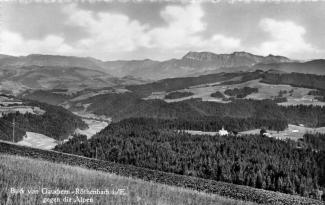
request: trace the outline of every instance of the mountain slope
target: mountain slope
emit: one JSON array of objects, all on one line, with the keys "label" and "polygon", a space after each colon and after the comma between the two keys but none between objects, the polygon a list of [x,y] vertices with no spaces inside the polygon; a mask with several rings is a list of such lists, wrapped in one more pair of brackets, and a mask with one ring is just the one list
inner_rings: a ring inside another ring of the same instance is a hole
[{"label": "mountain slope", "polygon": [[50,66],[59,67],[79,67],[91,69],[100,70],[101,68],[100,64],[102,63],[101,61],[93,58],[87,58],[70,56],[48,55],[34,54],[30,54],[32,55],[17,57],[9,56],[5,56],[0,58],[0,66],[3,67],[16,67],[41,66],[39,67],[47,66],[52,67]]},{"label": "mountain slope", "polygon": [[266,70],[270,70],[272,69],[284,72],[292,72],[309,74],[324,75],[325,75],[325,60],[323,59],[318,59],[314,60],[300,63],[298,62],[292,62],[276,63],[264,64],[260,63],[253,66],[254,69]]},{"label": "mountain slope", "polygon": [[1,74],[0,79],[1,82],[0,87],[3,90],[7,90],[32,89],[43,89],[64,88],[71,89],[71,90],[91,87],[92,88],[112,86],[115,85],[115,79],[109,75],[103,72],[77,67],[42,66],[25,66],[21,67],[8,69],[0,69]]}]

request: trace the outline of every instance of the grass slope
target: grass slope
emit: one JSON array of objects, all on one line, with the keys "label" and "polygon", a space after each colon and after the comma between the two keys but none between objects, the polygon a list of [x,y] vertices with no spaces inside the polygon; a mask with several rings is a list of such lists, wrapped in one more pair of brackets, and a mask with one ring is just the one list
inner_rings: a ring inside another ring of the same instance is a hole
[{"label": "grass slope", "polygon": [[[59,205],[63,200],[64,196],[70,197],[74,199],[78,196],[94,200],[89,204],[173,204],[177,205],[186,204],[198,204],[202,205],[207,204],[242,205],[254,205],[255,203],[230,199],[216,195],[182,188],[164,185],[120,176],[99,171],[90,170],[83,168],[54,163],[23,157],[0,154],[0,200],[6,204],[39,204],[44,203],[47,198],[56,200]],[[41,190],[43,186],[49,189],[72,190],[79,188],[104,190],[106,189],[113,190],[124,189],[124,194],[114,195],[76,195],[72,194],[64,195],[45,195],[40,193],[36,194],[10,194],[10,188],[19,188]]]}]

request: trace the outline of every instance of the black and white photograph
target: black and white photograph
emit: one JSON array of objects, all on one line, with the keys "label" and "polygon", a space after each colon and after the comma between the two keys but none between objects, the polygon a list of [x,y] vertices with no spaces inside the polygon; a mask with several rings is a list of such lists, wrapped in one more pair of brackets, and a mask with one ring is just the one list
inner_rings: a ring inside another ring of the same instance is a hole
[{"label": "black and white photograph", "polygon": [[63,0],[0,0],[0,205],[72,205],[76,204],[95,205],[325,205],[325,1],[319,0]]}]

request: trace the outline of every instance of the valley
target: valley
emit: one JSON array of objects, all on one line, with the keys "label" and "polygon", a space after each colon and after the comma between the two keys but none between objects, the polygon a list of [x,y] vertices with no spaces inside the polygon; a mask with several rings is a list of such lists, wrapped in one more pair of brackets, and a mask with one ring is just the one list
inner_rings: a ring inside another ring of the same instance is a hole
[{"label": "valley", "polygon": [[107,121],[102,121],[90,119],[83,119],[83,120],[88,126],[88,128],[84,130],[82,130],[78,128],[75,130],[75,134],[86,135],[87,137],[87,139],[89,139],[94,135],[99,132],[103,129],[108,126],[109,123],[105,122]]},{"label": "valley", "polygon": [[261,0],[207,0],[203,1],[165,0],[84,0],[80,1],[58,0],[28,0],[0,1],[0,205],[54,205],[69,204],[96,205],[325,205],[325,1]]},{"label": "valley", "polygon": [[[55,139],[47,136],[41,133],[31,132],[31,130],[35,130],[31,127],[25,126],[23,122],[15,121],[15,127],[13,128],[12,122],[6,119],[2,118],[1,121],[2,124],[1,131],[7,130],[8,134],[6,134],[8,139],[12,138],[12,134],[8,129],[16,130],[16,139],[18,144],[37,148],[44,149],[52,149],[61,142],[59,140],[64,140],[68,136],[59,136]],[[37,115],[41,116],[45,114],[46,110],[41,109],[40,107],[28,105],[28,102],[8,95],[3,95],[0,99],[0,112],[2,117],[5,117],[9,115],[12,115],[18,112],[21,115],[29,114],[30,115]],[[73,131],[69,137],[72,137],[73,134],[80,134],[85,135],[89,138],[107,126],[109,121],[107,118],[103,119],[97,116],[87,115],[86,114],[74,113],[76,116],[80,116],[82,120],[88,128],[82,127],[78,127]],[[40,132],[45,133],[44,131],[40,130]],[[4,128],[5,125],[8,128]]]}]

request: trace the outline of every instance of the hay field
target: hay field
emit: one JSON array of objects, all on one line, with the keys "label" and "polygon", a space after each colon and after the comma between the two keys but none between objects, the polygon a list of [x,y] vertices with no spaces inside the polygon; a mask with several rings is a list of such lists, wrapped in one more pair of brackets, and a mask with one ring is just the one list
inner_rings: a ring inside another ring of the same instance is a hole
[{"label": "hay field", "polygon": [[[255,205],[255,203],[230,199],[216,195],[204,193],[182,188],[164,185],[120,176],[93,170],[89,170],[84,168],[52,163],[46,161],[10,155],[0,154],[0,204],[22,204],[26,205],[33,204],[121,204],[130,204],[167,205],[171,204],[180,205],[185,204],[202,205],[206,204],[227,205]],[[101,191],[108,190],[105,194],[77,194],[77,189],[97,190]],[[72,202],[64,202],[64,198],[68,201],[70,198]],[[55,191],[49,194],[50,190]],[[32,190],[32,194],[27,192]],[[61,192],[59,195],[58,190]]]}]

